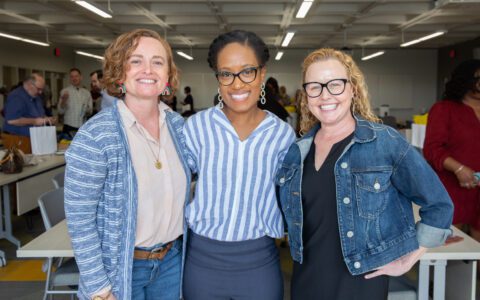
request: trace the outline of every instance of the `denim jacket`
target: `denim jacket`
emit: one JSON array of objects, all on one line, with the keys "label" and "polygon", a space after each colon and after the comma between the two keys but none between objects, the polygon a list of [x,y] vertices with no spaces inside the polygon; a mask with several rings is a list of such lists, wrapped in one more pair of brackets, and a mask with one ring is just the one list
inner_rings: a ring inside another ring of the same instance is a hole
[{"label": "denim jacket", "polygon": [[[337,214],[342,251],[345,262],[351,274],[356,275],[368,272],[393,261],[421,246],[430,248],[442,245],[451,232],[450,228],[452,220],[453,210],[452,202],[442,184],[432,169],[415,149],[395,130],[386,126],[355,117],[356,125],[354,136],[337,161],[334,168],[336,187]],[[303,263],[303,242],[302,238],[303,220],[301,189],[303,169],[303,162],[308,153],[315,135],[321,126],[317,124],[306,135],[291,146],[276,176],[276,182],[279,188],[281,206],[288,228],[291,255],[296,262]],[[412,202],[420,206],[420,221],[415,225]]]}]

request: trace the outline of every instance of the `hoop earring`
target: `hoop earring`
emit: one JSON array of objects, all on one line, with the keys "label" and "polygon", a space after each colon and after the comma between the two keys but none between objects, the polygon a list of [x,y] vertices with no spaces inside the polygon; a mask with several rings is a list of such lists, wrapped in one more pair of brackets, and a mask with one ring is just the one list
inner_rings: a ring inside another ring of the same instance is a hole
[{"label": "hoop earring", "polygon": [[224,105],[223,100],[223,98],[220,92],[220,89],[219,88],[217,89],[218,93],[218,101],[219,99],[218,107],[221,109],[223,109]]},{"label": "hoop earring", "polygon": [[262,105],[265,105],[266,101],[265,96],[266,92],[265,94],[265,83],[262,83],[260,97],[261,95],[261,97],[260,101]]}]

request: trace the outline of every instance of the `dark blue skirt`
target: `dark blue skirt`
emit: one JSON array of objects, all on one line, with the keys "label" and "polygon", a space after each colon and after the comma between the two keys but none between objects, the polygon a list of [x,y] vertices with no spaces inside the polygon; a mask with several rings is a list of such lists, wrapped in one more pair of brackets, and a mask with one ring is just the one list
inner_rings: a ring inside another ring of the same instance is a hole
[{"label": "dark blue skirt", "polygon": [[278,252],[273,239],[267,236],[258,239],[238,242],[226,242],[214,240],[198,235],[190,231],[187,246],[187,254],[184,275],[183,293],[186,300],[214,300],[218,299],[273,300],[283,300],[283,278],[280,268]]}]

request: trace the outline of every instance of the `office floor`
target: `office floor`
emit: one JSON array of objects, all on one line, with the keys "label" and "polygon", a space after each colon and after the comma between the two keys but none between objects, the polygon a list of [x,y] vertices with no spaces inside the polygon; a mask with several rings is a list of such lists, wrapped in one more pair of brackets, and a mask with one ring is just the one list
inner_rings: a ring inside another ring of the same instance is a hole
[{"label": "office floor", "polygon": [[[6,251],[7,261],[7,266],[0,269],[0,300],[31,300],[42,299],[43,295],[45,274],[41,270],[42,260],[20,259],[16,257],[16,249],[14,245],[5,240],[0,240],[0,249]],[[21,240],[22,246],[44,231],[43,223],[39,211],[34,211],[30,216],[29,221],[31,226],[27,226],[27,218],[23,216],[19,217],[14,216],[12,221],[14,230],[14,235]],[[290,257],[288,248],[284,247],[280,247],[280,252],[281,266],[284,276],[285,300],[289,300],[292,264]],[[59,300],[70,299],[70,296],[65,295],[55,296],[54,299]],[[480,280],[477,280],[477,295],[476,299],[480,300]],[[416,274],[413,271],[410,277],[415,278]]]}]

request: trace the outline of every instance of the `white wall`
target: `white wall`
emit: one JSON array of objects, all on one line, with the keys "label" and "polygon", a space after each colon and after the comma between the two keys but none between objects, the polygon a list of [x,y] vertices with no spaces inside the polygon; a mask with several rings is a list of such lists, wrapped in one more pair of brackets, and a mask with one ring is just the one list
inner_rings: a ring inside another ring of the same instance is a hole
[{"label": "white wall", "polygon": [[[384,55],[368,61],[360,61],[360,50],[354,50],[354,57],[365,74],[371,95],[372,105],[376,108],[383,104],[390,104],[390,114],[395,116],[401,121],[410,120],[412,115],[427,111],[437,98],[437,50],[415,50],[401,49],[399,50],[387,50]],[[76,55],[73,48],[60,47],[61,56],[56,58],[53,54],[53,47],[42,47],[0,38],[0,66],[11,66],[15,67],[68,73],[69,69],[74,66],[80,69],[83,75],[83,84],[89,87],[89,73],[101,67],[101,62],[95,59]],[[191,87],[197,109],[213,106],[213,98],[217,91],[217,83],[212,71],[207,64],[207,49],[193,50],[194,61],[188,61],[174,53],[174,59],[181,71],[181,83],[177,96],[179,101],[184,99],[183,88],[187,85]],[[280,85],[286,85],[287,93],[292,96],[301,83],[301,64],[304,58],[311,50],[295,50],[287,49],[281,61],[274,61],[275,50],[270,52],[272,57],[267,66],[267,77],[272,76],[278,80]],[[0,67],[0,85],[3,78]],[[102,55],[101,50],[95,53]]]},{"label": "white wall", "polygon": [[[353,55],[359,66],[366,76],[373,107],[377,108],[384,103],[390,105],[390,114],[396,116],[399,121],[411,120],[412,115],[427,111],[436,100],[437,50],[414,50],[402,49],[400,50],[387,50],[384,55],[367,61],[360,61],[360,50],[355,50]],[[188,61],[175,54],[175,61],[181,70],[181,84],[177,96],[180,101],[184,98],[183,87],[190,86],[195,100],[195,108],[205,108],[213,105],[213,98],[217,91],[218,84],[207,62],[207,50],[193,50],[194,61]],[[267,78],[271,76],[275,77],[281,85],[286,85],[287,93],[292,96],[297,88],[301,88],[301,63],[311,50],[291,50],[287,49],[281,61],[274,61],[275,51],[271,51],[272,58],[267,65]]]}]

